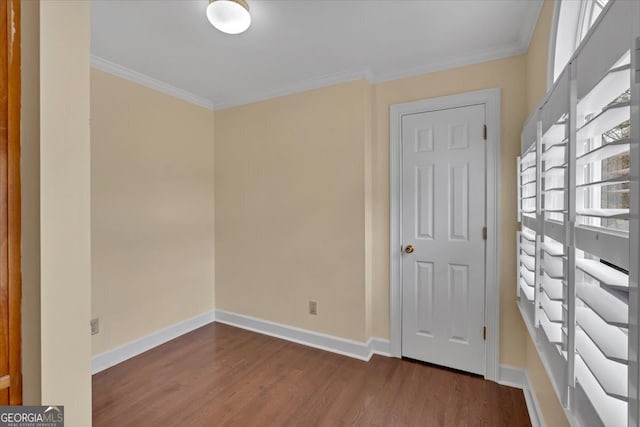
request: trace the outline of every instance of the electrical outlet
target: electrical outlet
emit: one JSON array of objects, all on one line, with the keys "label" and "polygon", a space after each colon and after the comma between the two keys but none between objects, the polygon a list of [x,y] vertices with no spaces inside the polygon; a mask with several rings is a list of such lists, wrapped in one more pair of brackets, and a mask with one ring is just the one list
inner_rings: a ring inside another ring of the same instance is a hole
[{"label": "electrical outlet", "polygon": [[91,335],[95,335],[99,333],[99,318],[94,318],[93,320],[92,318],[90,322],[91,326]]},{"label": "electrical outlet", "polygon": [[313,315],[317,315],[317,302],[315,301],[309,301],[309,314]]}]

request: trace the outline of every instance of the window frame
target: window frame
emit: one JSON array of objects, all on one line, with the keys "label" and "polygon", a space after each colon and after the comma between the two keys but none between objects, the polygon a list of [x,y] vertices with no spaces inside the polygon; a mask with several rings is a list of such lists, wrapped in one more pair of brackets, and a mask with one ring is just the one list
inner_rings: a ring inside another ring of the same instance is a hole
[{"label": "window frame", "polygon": [[[547,78],[547,91],[550,90],[557,79],[596,20],[599,15],[610,0],[593,0],[569,1],[557,0],[554,4],[554,9],[549,44],[549,48]],[[593,16],[593,11],[596,4],[602,5],[596,17]]]}]

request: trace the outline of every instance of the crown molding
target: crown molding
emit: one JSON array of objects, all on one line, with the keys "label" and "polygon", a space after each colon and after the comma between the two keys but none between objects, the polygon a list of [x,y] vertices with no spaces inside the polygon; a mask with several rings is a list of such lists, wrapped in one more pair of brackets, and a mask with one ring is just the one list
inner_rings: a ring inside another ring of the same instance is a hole
[{"label": "crown molding", "polygon": [[506,46],[477,51],[471,54],[453,56],[437,61],[415,67],[401,69],[391,70],[374,74],[371,83],[381,83],[394,80],[422,75],[434,72],[462,67],[522,54],[526,52],[526,47],[519,43],[515,43]]},{"label": "crown molding", "polygon": [[283,85],[275,89],[261,92],[235,96],[226,100],[219,101],[215,103],[215,110],[220,110],[248,104],[307,91],[349,82],[360,80],[373,81],[373,75],[369,69],[340,72],[324,75],[319,77]]},{"label": "crown molding", "polygon": [[95,55],[91,55],[90,62],[92,67],[96,69],[113,75],[163,93],[207,109],[214,110],[214,105],[212,101],[208,99],[179,88],[162,81],[110,61]]},{"label": "crown molding", "polygon": [[307,91],[357,80],[365,80],[373,84],[422,75],[434,72],[466,66],[522,54],[528,50],[529,39],[523,42],[514,43],[503,47],[488,49],[465,55],[451,57],[435,62],[416,67],[397,69],[383,72],[375,73],[368,69],[356,71],[337,73],[282,86],[278,88],[260,93],[242,95],[215,103],[215,110],[220,110],[248,104],[273,98]]}]

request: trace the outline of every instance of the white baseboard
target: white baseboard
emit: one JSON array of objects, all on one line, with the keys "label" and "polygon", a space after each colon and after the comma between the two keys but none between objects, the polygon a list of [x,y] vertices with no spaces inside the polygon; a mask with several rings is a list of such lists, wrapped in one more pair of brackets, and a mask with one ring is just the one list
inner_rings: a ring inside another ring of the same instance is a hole
[{"label": "white baseboard", "polygon": [[371,337],[368,342],[368,346],[372,354],[376,354],[388,357],[392,357],[391,352],[390,346],[390,342],[388,339],[384,339],[375,337]]},{"label": "white baseboard", "polygon": [[197,316],[183,321],[113,349],[94,356],[92,358],[92,374],[95,374],[142,353],[212,322],[216,319],[213,309]]},{"label": "white baseboard", "polygon": [[508,365],[500,365],[499,370],[499,380],[497,381],[499,384],[516,388],[523,389],[527,386],[526,372],[524,369]]},{"label": "white baseboard", "polygon": [[217,309],[215,313],[216,322],[222,323],[308,346],[366,361],[370,360],[373,354],[389,356],[390,352],[390,344],[388,340],[377,338],[370,338],[366,343],[337,337],[260,319]]},{"label": "white baseboard", "polygon": [[530,379],[526,370],[520,368],[507,365],[500,365],[499,370],[499,384],[521,389],[523,391],[529,414],[532,426],[533,427],[545,427],[544,419],[543,419],[540,407],[532,387]]}]

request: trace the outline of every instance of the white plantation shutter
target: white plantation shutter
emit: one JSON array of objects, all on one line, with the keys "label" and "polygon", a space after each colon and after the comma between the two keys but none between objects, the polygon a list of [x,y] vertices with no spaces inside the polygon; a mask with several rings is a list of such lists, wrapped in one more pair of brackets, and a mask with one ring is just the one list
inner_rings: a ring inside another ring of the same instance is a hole
[{"label": "white plantation shutter", "polygon": [[[518,305],[562,404],[578,425],[624,427],[638,424],[638,306],[633,289],[637,289],[638,265],[637,253],[638,239],[638,153],[640,116],[638,109],[639,84],[636,80],[640,51],[640,38],[634,40],[632,31],[640,32],[640,6],[634,2],[611,0],[597,19],[590,15],[593,25],[537,111],[526,123],[522,133],[522,155],[519,161],[519,218],[522,230],[518,233]],[[526,187],[533,181],[533,189]]]},{"label": "white plantation shutter", "polygon": [[540,109],[541,190],[540,247],[540,269],[538,273],[540,282],[540,327],[543,333],[539,334],[538,341],[541,352],[545,355],[548,367],[552,372],[552,381],[563,404],[566,404],[568,397],[567,387],[569,362],[568,353],[570,344],[569,333],[569,306],[571,297],[570,266],[570,254],[567,248],[569,240],[569,164],[571,151],[569,114],[570,106],[570,82],[569,73],[566,68],[558,78],[553,89]]},{"label": "white plantation shutter", "polygon": [[522,145],[525,149],[522,155],[518,160],[518,192],[519,196],[518,207],[518,213],[519,219],[522,223],[522,229],[517,238],[518,263],[517,270],[519,275],[517,293],[521,302],[520,307],[523,314],[532,325],[535,320],[536,278],[536,267],[539,263],[537,255],[537,235],[538,189],[537,116],[533,116],[527,123],[522,133]]},{"label": "white plantation shutter", "polygon": [[[600,22],[597,33],[593,33],[576,56],[577,105],[576,110],[576,221],[575,225],[576,245],[576,360],[575,364],[576,398],[587,398],[601,421],[605,426],[626,426],[628,421],[628,368],[629,246],[630,176],[631,116],[630,112],[631,64],[631,50],[629,34],[617,28],[625,21],[623,8],[612,8],[611,12]],[[598,53],[605,42],[608,47],[605,54]]]}]

